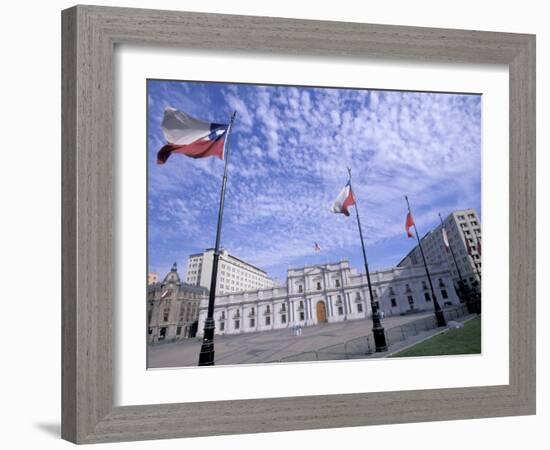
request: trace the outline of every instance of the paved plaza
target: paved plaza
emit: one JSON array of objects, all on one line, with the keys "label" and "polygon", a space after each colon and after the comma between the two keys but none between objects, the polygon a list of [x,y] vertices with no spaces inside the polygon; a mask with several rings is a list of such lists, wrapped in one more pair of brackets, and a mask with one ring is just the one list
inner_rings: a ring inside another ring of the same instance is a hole
[{"label": "paved plaza", "polygon": [[[350,357],[343,354],[344,347],[352,347],[358,343],[362,343],[352,358],[362,358],[367,357],[366,336],[371,335],[368,350],[372,349],[371,320],[365,319],[312,326],[302,329],[302,336],[295,336],[293,328],[263,332],[224,336],[215,336],[215,365],[249,364],[282,361],[297,361],[346,359]],[[430,324],[433,317],[433,311],[402,316],[385,317],[383,324],[387,332],[390,346],[387,352],[370,356],[386,356],[424,338],[437,333],[438,329],[425,327],[424,324]],[[202,340],[196,337],[172,342],[150,345],[148,349],[148,368],[155,368],[193,366],[197,365]],[[414,327],[414,334],[403,331]]]}]

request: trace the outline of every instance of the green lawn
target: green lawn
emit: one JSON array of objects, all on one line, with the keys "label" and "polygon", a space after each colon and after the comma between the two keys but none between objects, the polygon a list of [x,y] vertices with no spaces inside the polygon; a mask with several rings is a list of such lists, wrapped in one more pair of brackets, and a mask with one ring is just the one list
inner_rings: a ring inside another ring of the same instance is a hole
[{"label": "green lawn", "polygon": [[455,329],[450,329],[438,335],[424,341],[407,349],[392,355],[392,357],[405,357],[424,356],[447,355],[472,354],[477,354],[481,353],[481,318],[477,317],[465,323],[463,328]]}]

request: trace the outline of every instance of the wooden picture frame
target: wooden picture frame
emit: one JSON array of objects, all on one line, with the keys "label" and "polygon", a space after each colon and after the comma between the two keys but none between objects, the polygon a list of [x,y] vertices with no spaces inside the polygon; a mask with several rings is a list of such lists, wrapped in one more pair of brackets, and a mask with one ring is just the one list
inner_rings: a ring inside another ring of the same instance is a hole
[{"label": "wooden picture frame", "polygon": [[[88,6],[76,6],[62,12],[62,212],[62,438],[77,443],[86,443],[264,432],[534,414],[535,402],[535,35],[517,34],[226,15]],[[509,384],[492,386],[225,401],[114,407],[113,383],[114,227],[114,81],[113,52],[116,44],[152,44],[204,50],[233,50],[283,54],[357,58],[376,57],[422,61],[445,61],[507,65],[509,69],[510,176]]]}]

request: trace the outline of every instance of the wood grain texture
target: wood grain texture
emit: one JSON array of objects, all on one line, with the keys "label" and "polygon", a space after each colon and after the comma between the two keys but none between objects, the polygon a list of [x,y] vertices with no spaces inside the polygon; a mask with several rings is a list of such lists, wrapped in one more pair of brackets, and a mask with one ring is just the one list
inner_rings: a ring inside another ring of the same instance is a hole
[{"label": "wood grain texture", "polygon": [[[62,323],[63,389],[62,437],[73,442],[84,443],[278,431],[530,414],[535,413],[535,38],[531,35],[349,23],[85,6],[77,6],[62,13],[63,46],[62,51],[63,112],[62,165],[63,240]],[[313,56],[319,58],[385,58],[399,60],[507,64],[510,75],[510,384],[499,386],[379,393],[370,393],[160,405],[113,407],[113,361],[112,340],[114,300],[114,228],[116,205],[113,179],[115,154],[113,131],[113,51],[115,45],[124,43],[178,47],[192,49]]]}]

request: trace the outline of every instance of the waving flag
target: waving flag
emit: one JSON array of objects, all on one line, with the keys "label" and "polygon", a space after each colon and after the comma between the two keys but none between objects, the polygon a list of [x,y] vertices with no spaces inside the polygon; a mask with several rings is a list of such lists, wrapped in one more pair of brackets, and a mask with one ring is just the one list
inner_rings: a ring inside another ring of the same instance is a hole
[{"label": "waving flag", "polygon": [[314,242],[314,249],[316,252],[320,252],[321,250],[321,248],[317,242]]},{"label": "waving flag", "polygon": [[446,231],[446,230],[443,226],[442,229],[442,236],[446,251],[448,252],[450,248],[450,243],[449,245],[448,237]]},{"label": "waving flag", "polygon": [[172,153],[179,153],[194,158],[202,158],[211,156],[215,156],[223,160],[225,139],[228,126],[229,125],[205,122],[197,119],[184,112],[169,107],[165,109],[162,125],[162,129],[167,142],[160,150],[157,155],[157,164],[164,164]]},{"label": "waving flag", "polygon": [[406,219],[405,229],[408,237],[411,238],[413,238],[414,237],[410,230],[411,227],[414,226],[414,221],[411,212],[408,212]]},{"label": "waving flag", "polygon": [[344,188],[339,194],[333,204],[332,209],[333,213],[341,213],[347,216],[349,216],[348,206],[355,205],[355,201],[351,187],[349,180]]}]

